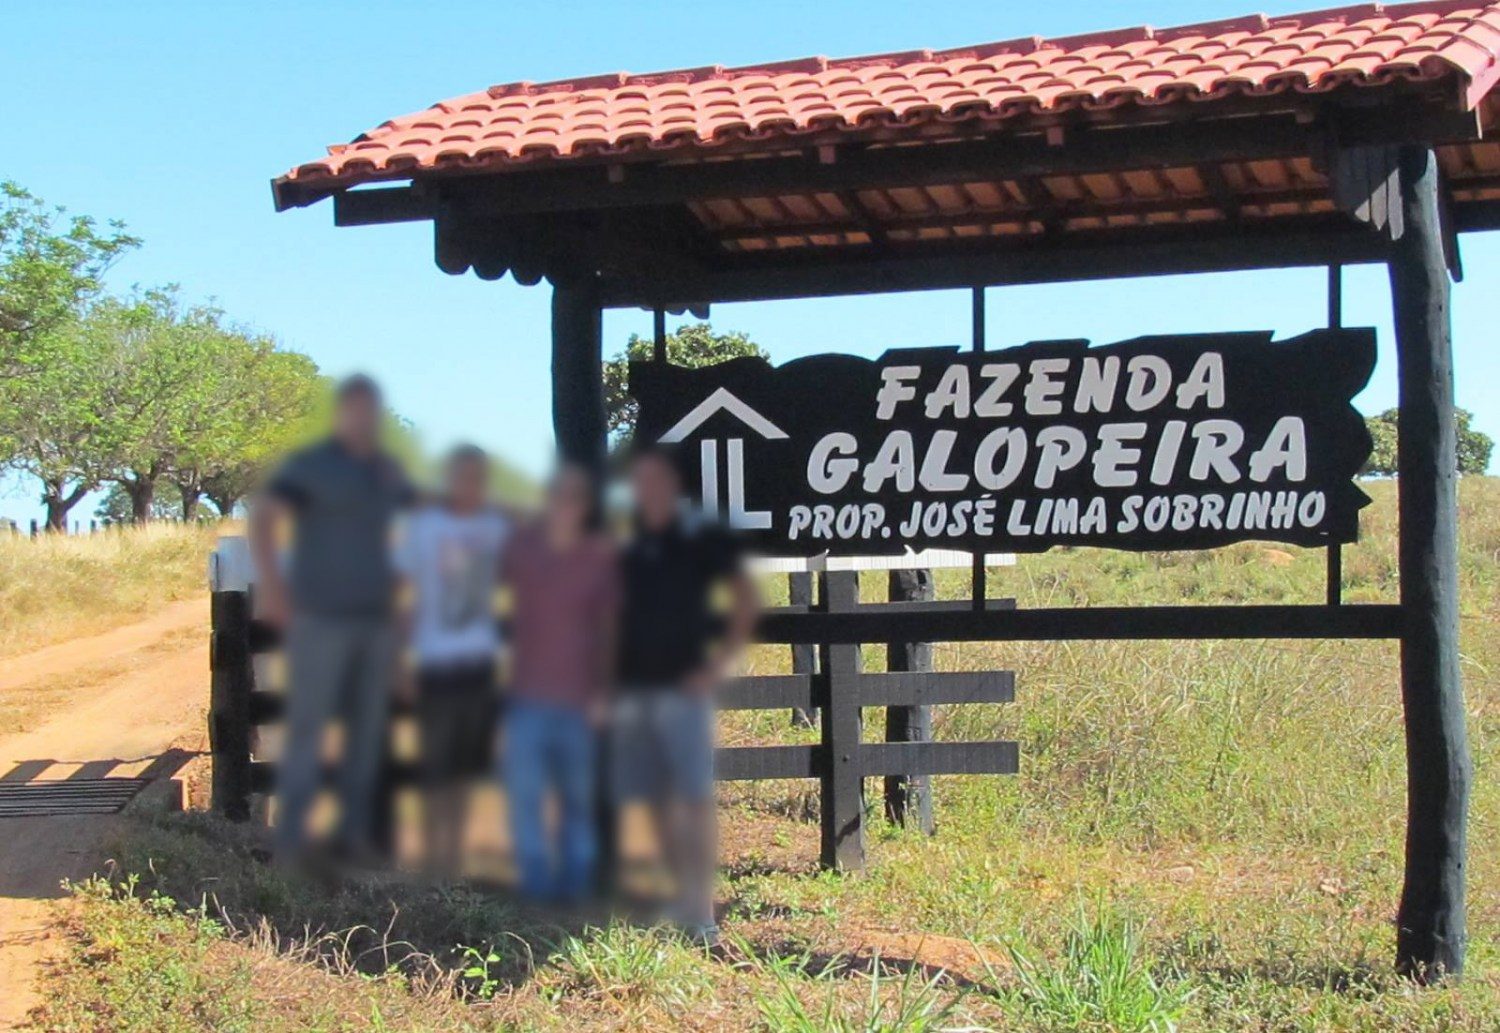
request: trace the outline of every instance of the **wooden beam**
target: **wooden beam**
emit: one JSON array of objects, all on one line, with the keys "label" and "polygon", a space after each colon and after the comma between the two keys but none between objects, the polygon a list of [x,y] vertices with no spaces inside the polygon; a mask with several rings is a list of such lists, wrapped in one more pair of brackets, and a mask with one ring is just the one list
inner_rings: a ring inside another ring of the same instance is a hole
[{"label": "wooden beam", "polygon": [[624,182],[609,182],[606,165],[552,166],[544,170],[428,177],[465,196],[485,214],[516,214],[683,203],[696,200],[1014,179],[1019,177],[1190,165],[1210,161],[1249,160],[1322,154],[1331,132],[1348,145],[1416,139],[1469,139],[1477,137],[1472,113],[1458,119],[1444,109],[1415,100],[1384,105],[1375,111],[1343,108],[1325,99],[1319,108],[1328,114],[1322,121],[1299,121],[1296,112],[1256,113],[1256,117],[1175,119],[1172,112],[1157,108],[1148,124],[1125,122],[1113,112],[1114,125],[1074,127],[1063,146],[1052,145],[1043,130],[1016,126],[1002,136],[959,138],[914,146],[844,145],[832,165],[820,161],[815,147],[796,157],[633,165]]},{"label": "wooden beam", "polygon": [[1452,220],[1453,228],[1455,233],[1488,231],[1500,229],[1500,200],[1463,200],[1455,199],[1453,203]]},{"label": "wooden beam", "polygon": [[481,215],[512,215],[677,204],[714,199],[952,184],[957,182],[1011,180],[1025,177],[1189,165],[1209,161],[1304,156],[1324,149],[1325,131],[1287,117],[1248,121],[1224,120],[1115,129],[1098,128],[1071,134],[1066,148],[1050,147],[1042,134],[930,143],[919,146],[846,148],[835,165],[821,164],[814,155],[701,163],[664,164],[636,169],[621,183],[609,183],[601,167],[553,168],[543,171],[443,179],[443,188]]},{"label": "wooden beam", "polygon": [[1396,331],[1399,405],[1398,446],[1400,590],[1406,625],[1401,648],[1401,672],[1408,768],[1406,870],[1397,922],[1397,968],[1424,982],[1462,974],[1467,940],[1465,911],[1468,795],[1472,778],[1460,668],[1457,554],[1457,462],[1450,315],[1450,287],[1439,208],[1439,167],[1430,149],[1407,147],[1397,155],[1397,185],[1403,228],[1390,256],[1389,270]]},{"label": "wooden beam", "polygon": [[1348,604],[1334,607],[1319,605],[1227,605],[1057,608],[976,611],[969,609],[933,612],[883,612],[884,608],[861,607],[851,612],[774,615],[763,617],[757,629],[757,640],[766,643],[822,642],[843,643],[906,641],[955,642],[966,641],[1205,640],[1260,639],[1396,639],[1402,635],[1402,606],[1378,604]]},{"label": "wooden beam", "polygon": [[922,775],[947,774],[1016,774],[1019,769],[1019,745],[1013,741],[987,742],[918,742],[865,744],[860,751],[863,774],[877,776],[907,773]]},{"label": "wooden beam", "polygon": [[723,747],[716,749],[714,759],[716,780],[725,781],[794,778],[818,778],[822,775],[821,748],[809,745],[784,745],[756,747]]},{"label": "wooden beam", "polygon": [[795,674],[787,675],[772,675],[741,677],[730,680],[719,689],[715,696],[715,706],[721,710],[810,709],[813,705],[813,675],[809,673]]},{"label": "wooden beam", "polygon": [[[1231,193],[1132,199],[1117,202],[1073,200],[1049,203],[1028,201],[1028,208],[977,208],[912,216],[901,216],[880,222],[879,228],[885,233],[1009,224],[1023,227],[1037,221],[1053,232],[1062,230],[1072,220],[1135,217],[1196,211],[1217,211],[1230,221],[1239,219],[1243,207],[1291,203],[1328,202],[1328,193],[1318,186],[1300,188],[1257,191],[1238,195]],[[795,222],[739,227],[719,235],[720,240],[734,243],[771,238],[838,234],[868,230],[863,225],[827,220],[812,222]]]},{"label": "wooden beam", "polygon": [[[859,699],[863,706],[885,706],[894,710],[925,710],[932,705],[1011,702],[1014,698],[1014,673],[1010,671],[950,672],[933,672],[931,665],[931,644],[916,644],[917,650],[926,650],[926,666],[889,667],[888,673],[866,673],[861,676]],[[911,665],[923,663],[920,656],[913,658],[907,651],[909,647],[893,644],[901,655],[895,662]],[[894,739],[888,733],[886,741],[904,741],[930,738],[930,723],[926,736],[907,735]],[[890,573],[926,573],[906,571]]]},{"label": "wooden beam", "polygon": [[[854,190],[843,190],[837,195],[841,203],[849,212],[855,228],[865,233],[868,237],[872,246],[878,249],[883,249],[887,242],[887,233],[885,225],[873,215]],[[846,224],[843,229],[834,232],[848,232],[849,228]]]},{"label": "wooden beam", "polygon": [[1040,221],[1043,234],[1054,233],[1061,229],[1064,221],[1060,203],[1047,186],[1043,177],[1034,174],[1018,176],[1012,181],[1027,207],[1027,218]]},{"label": "wooden beam", "polygon": [[[1243,193],[1235,191],[1229,183],[1218,163],[1205,163],[1198,168],[1198,172],[1214,201],[1228,220],[1232,222],[1239,221],[1244,205],[1276,203],[1284,199],[1298,200],[1298,194],[1305,191],[1273,191],[1263,198],[1254,192]],[[1278,197],[1290,193],[1290,198]]]},{"label": "wooden beam", "polygon": [[436,216],[438,206],[426,193],[415,187],[385,187],[343,191],[333,196],[334,224],[339,227],[374,225],[429,220]]},{"label": "wooden beam", "polygon": [[1393,240],[1398,239],[1403,232],[1402,211],[1397,183],[1397,148],[1392,145],[1337,148],[1331,160],[1330,183],[1332,196],[1341,209]]},{"label": "wooden beam", "polygon": [[607,307],[633,307],[661,303],[751,301],[999,285],[1078,281],[1123,277],[1384,261],[1387,244],[1377,235],[1340,214],[1271,221],[1256,226],[1223,224],[1143,228],[1134,232],[1074,232],[1052,240],[1035,238],[1017,243],[995,240],[892,245],[886,255],[843,253],[825,257],[812,249],[800,249],[796,254],[746,255],[699,277],[654,277],[651,268],[640,268],[634,282],[610,279],[602,287],[601,302]]}]

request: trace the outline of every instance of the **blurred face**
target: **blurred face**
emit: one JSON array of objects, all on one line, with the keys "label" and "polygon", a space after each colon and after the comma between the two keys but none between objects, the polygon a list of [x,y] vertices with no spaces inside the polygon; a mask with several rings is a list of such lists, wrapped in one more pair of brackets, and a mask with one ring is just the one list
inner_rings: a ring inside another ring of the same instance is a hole
[{"label": "blurred face", "polygon": [[566,467],[557,472],[552,480],[547,493],[545,519],[550,527],[558,531],[576,534],[585,529],[593,500],[592,488],[588,475],[578,468]]},{"label": "blurred face", "polygon": [[381,422],[381,406],[377,398],[366,392],[351,392],[339,400],[335,414],[335,434],[341,440],[357,448],[366,449],[372,448],[378,442]]},{"label": "blurred face", "polygon": [[486,499],[487,481],[487,471],[485,463],[477,457],[465,457],[452,461],[448,466],[446,487],[448,496],[454,506],[463,509],[474,509],[482,505]]},{"label": "blurred face", "polygon": [[681,484],[676,470],[664,456],[648,454],[637,459],[631,470],[631,484],[635,507],[640,520],[649,528],[661,528],[671,523],[676,517],[681,496]]}]

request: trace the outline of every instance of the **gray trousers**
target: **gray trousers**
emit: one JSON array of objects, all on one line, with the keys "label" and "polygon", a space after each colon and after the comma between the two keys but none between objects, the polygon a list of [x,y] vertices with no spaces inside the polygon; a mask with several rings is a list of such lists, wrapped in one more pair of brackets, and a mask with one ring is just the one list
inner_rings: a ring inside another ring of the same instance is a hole
[{"label": "gray trousers", "polygon": [[286,652],[288,669],[286,736],[277,772],[279,807],[275,839],[278,851],[293,854],[305,846],[307,813],[321,786],[322,748],[327,726],[336,719],[342,724],[343,742],[336,783],[339,803],[338,843],[350,849],[371,848],[375,797],[386,744],[387,723],[396,656],[396,635],[389,617],[333,617],[297,613],[289,626]]}]

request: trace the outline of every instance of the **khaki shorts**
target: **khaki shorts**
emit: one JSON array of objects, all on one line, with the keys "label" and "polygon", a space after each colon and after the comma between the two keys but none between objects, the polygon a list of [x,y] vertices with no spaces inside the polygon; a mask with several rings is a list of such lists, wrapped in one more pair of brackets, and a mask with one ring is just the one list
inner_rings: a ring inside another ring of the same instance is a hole
[{"label": "khaki shorts", "polygon": [[677,687],[623,690],[615,697],[609,737],[609,766],[612,790],[617,803],[681,801],[710,803],[714,797],[714,706],[711,698],[687,692]]}]

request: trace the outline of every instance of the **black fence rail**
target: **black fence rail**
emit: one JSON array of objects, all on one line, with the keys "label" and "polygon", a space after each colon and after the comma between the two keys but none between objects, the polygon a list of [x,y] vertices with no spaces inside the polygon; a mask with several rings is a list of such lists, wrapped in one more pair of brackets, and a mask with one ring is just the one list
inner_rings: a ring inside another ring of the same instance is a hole
[{"label": "black fence rail", "polygon": [[[793,646],[793,674],[743,677],[728,682],[715,699],[725,711],[772,710],[792,712],[794,724],[818,724],[819,743],[720,747],[716,755],[717,780],[814,779],[820,782],[821,860],[826,867],[855,871],[865,864],[866,778],[886,776],[886,815],[932,831],[928,776],[946,774],[1014,774],[1018,769],[1019,746],[1014,742],[933,742],[927,708],[936,705],[1011,702],[1016,680],[1010,671],[935,673],[929,670],[863,671],[858,644],[822,643],[809,650]],[[280,648],[275,630],[253,619],[247,578],[236,584],[222,581],[212,597],[210,734],[214,809],[235,821],[249,818],[253,794],[270,792],[275,782],[275,764],[252,757],[253,730],[282,720],[284,694],[256,686],[254,657]],[[791,606],[775,608],[766,618],[797,628],[797,637],[811,636],[832,615],[855,612],[948,613],[971,604],[911,600],[861,605],[857,571],[818,574],[819,600],[815,603],[801,601],[811,594],[794,581]],[[863,710],[875,706],[904,718],[886,723],[888,741],[865,742]],[[417,774],[410,765],[391,762],[384,783],[389,790],[412,782]],[[914,651],[930,660],[930,650],[894,643],[888,653],[888,664],[909,666]],[[1012,600],[988,600],[990,610],[1013,608]]]}]

